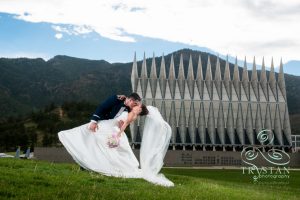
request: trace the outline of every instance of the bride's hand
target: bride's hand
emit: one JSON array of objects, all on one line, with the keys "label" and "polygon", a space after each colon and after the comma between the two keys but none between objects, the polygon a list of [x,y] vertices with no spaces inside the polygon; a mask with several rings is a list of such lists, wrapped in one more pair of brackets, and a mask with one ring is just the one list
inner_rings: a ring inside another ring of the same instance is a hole
[{"label": "bride's hand", "polygon": [[124,121],[123,120],[119,120],[118,122],[118,126],[121,130],[122,125],[123,127]]},{"label": "bride's hand", "polygon": [[120,132],[116,135],[119,137],[121,137],[122,133],[123,132]]}]

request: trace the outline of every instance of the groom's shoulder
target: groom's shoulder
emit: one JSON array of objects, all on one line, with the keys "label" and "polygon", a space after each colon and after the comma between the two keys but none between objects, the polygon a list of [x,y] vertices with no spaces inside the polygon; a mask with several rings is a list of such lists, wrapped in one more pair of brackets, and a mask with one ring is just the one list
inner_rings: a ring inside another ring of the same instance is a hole
[{"label": "groom's shoulder", "polygon": [[114,95],[109,96],[108,99],[117,99],[117,95],[114,94]]},{"label": "groom's shoulder", "polygon": [[114,94],[116,95],[112,95],[107,98],[107,102],[108,101],[119,103],[121,103],[125,100],[120,100],[122,99],[118,98],[118,95]]},{"label": "groom's shoulder", "polygon": [[108,101],[109,102],[118,100],[117,99],[117,95],[112,95],[108,97],[107,97],[105,101],[107,102]]}]

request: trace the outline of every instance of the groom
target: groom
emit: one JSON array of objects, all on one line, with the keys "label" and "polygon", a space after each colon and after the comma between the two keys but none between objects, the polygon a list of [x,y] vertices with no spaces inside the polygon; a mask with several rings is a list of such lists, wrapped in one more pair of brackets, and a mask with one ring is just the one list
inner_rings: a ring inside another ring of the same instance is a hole
[{"label": "groom", "polygon": [[[91,121],[89,125],[89,129],[94,132],[95,132],[98,127],[97,123],[99,120],[103,120],[112,119],[119,116],[123,111],[128,111],[128,112],[135,106],[139,103],[141,102],[141,100],[140,96],[136,93],[132,93],[127,97],[123,95],[115,95],[111,96],[98,106],[95,112],[92,116]],[[121,122],[119,123],[120,127],[123,124],[120,124]]]}]

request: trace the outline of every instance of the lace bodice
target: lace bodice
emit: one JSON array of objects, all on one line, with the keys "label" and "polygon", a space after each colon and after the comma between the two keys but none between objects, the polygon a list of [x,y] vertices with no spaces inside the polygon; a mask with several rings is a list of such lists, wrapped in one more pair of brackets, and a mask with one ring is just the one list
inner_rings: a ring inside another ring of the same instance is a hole
[{"label": "lace bodice", "polygon": [[118,132],[119,131],[118,122],[121,120],[125,121],[126,120],[128,116],[128,112],[125,111],[123,112],[117,117],[113,119],[105,120],[100,120],[98,123],[99,130],[97,131],[102,131],[108,133],[114,132]]},{"label": "lace bodice", "polygon": [[125,121],[126,120],[128,116],[128,112],[126,111],[125,111],[121,113],[122,114],[115,118],[114,119],[118,121],[121,120]]}]

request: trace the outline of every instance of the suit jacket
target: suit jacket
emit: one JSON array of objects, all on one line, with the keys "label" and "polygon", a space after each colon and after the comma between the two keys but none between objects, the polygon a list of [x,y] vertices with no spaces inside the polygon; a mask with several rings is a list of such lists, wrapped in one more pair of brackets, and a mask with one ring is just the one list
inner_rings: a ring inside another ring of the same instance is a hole
[{"label": "suit jacket", "polygon": [[112,119],[118,114],[121,108],[125,110],[123,111],[130,111],[130,108],[126,106],[125,107],[124,100],[119,100],[117,95],[113,95],[108,98],[98,106],[94,114],[92,115],[91,120],[92,121],[98,122],[99,120],[103,120]]}]

